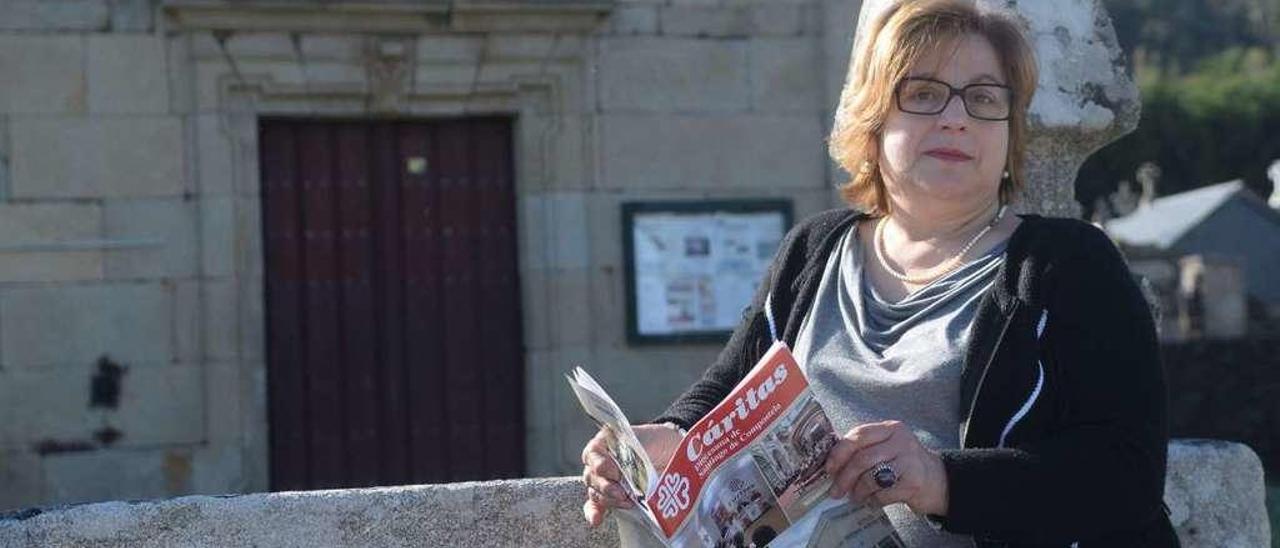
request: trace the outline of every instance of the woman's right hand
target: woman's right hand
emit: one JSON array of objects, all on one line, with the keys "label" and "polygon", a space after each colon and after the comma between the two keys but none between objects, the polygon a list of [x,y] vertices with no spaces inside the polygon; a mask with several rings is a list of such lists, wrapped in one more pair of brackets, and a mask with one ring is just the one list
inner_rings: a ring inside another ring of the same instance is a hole
[{"label": "woman's right hand", "polygon": [[[608,438],[614,435],[611,431],[602,428],[587,444],[582,452],[583,480],[587,488],[587,497],[583,507],[583,514],[591,527],[598,526],[611,508],[628,508],[633,505],[621,483],[623,479],[621,473],[608,451]],[[636,435],[657,470],[663,470],[681,440],[680,432],[668,426],[647,424],[633,426]]]}]

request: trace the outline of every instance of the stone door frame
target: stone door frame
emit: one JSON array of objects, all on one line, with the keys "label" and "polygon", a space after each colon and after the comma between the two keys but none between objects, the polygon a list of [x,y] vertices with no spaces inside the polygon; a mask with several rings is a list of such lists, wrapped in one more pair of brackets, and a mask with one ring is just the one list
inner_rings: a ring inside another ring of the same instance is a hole
[{"label": "stone door frame", "polygon": [[[365,18],[351,18],[325,5],[276,7],[266,13],[251,5],[170,4],[162,8],[171,42],[188,49],[188,65],[170,70],[186,75],[197,122],[215,126],[188,135],[197,160],[229,154],[229,190],[211,190],[197,165],[198,193],[202,202],[221,193],[230,195],[232,246],[230,303],[217,302],[222,296],[202,286],[202,308],[222,311],[235,318],[233,356],[212,359],[206,352],[206,361],[231,360],[238,369],[236,393],[208,393],[207,402],[232,397],[239,401],[224,408],[237,410],[243,490],[259,492],[268,488],[269,451],[267,424],[264,279],[258,151],[258,120],[270,116],[301,116],[319,118],[423,118],[480,115],[512,115],[522,302],[526,327],[546,312],[529,305],[530,295],[544,295],[553,290],[549,276],[523,276],[556,252],[554,235],[541,228],[542,221],[526,214],[527,197],[556,187],[589,157],[592,144],[570,120],[585,124],[593,53],[586,35],[608,15],[612,1],[556,5],[538,3],[490,5],[443,14],[435,7],[364,5]],[[301,42],[316,35],[357,53],[344,61],[325,63],[325,79],[298,78],[299,65],[270,60],[272,44],[290,44],[297,53]],[[481,44],[477,59],[431,61],[431,70],[472,75],[469,83],[417,79],[433,40],[460,37]],[[537,387],[526,351],[526,402],[537,400],[528,394]],[[524,329],[525,350],[547,345],[533,340],[535,329]],[[250,45],[237,48],[237,29],[251,29]],[[266,50],[263,59],[253,58],[253,49]],[[206,415],[217,413],[212,403],[207,403]],[[419,18],[405,16],[415,8]]]}]

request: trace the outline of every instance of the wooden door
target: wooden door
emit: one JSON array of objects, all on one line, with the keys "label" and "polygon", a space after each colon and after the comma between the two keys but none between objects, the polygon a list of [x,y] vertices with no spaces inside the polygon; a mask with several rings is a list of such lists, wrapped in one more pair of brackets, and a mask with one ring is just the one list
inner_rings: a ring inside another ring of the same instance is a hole
[{"label": "wooden door", "polygon": [[259,128],[265,266],[271,489],[282,490],[370,486],[519,477],[524,473],[523,357],[515,223],[511,120],[504,118],[472,118],[435,121],[339,121],[264,119]]}]

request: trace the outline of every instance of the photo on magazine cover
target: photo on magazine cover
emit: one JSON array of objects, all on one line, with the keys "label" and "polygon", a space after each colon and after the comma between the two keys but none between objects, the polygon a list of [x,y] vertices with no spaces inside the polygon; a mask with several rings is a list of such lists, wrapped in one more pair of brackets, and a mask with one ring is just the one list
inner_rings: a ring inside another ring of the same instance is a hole
[{"label": "photo on magazine cover", "polygon": [[610,453],[615,459],[620,471],[626,478],[635,498],[642,503],[645,499],[649,478],[643,458],[637,454],[637,450],[644,450],[631,447],[630,444],[622,442],[614,430],[606,425],[600,425],[610,433],[606,438],[606,444]]},{"label": "photo on magazine cover", "polygon": [[724,463],[704,489],[689,523],[684,528],[681,545],[715,547],[719,548],[765,546],[790,524],[766,481],[761,475],[749,454],[743,453]]},{"label": "photo on magazine cover", "polygon": [[770,429],[750,447],[750,455],[776,496],[785,513],[793,522],[823,500],[829,487],[824,468],[827,453],[836,440],[837,436],[830,422],[813,396],[808,393],[795,402],[785,415],[779,417]]},{"label": "photo on magazine cover", "polygon": [[871,511],[853,506],[845,501],[831,501],[820,512],[813,530],[808,536],[808,541],[802,545],[806,548],[904,548],[905,544],[882,511]]}]

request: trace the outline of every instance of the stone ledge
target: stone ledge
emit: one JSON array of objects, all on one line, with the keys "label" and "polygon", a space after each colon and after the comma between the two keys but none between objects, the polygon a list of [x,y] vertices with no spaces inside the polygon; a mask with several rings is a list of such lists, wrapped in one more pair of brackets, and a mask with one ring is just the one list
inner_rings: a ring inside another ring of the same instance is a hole
[{"label": "stone ledge", "polygon": [[[619,546],[620,538],[614,522],[595,530],[586,528],[580,514],[582,487],[577,478],[568,477],[363,489],[224,496],[193,496],[153,502],[108,502],[44,510],[28,510],[0,516],[0,547],[21,546],[320,546]],[[1184,547],[1269,546],[1270,534],[1263,496],[1263,472],[1258,458],[1246,445],[1214,440],[1177,440],[1170,444],[1165,498]],[[622,527],[622,546],[651,546],[645,534],[633,527]]]},{"label": "stone ledge", "polygon": [[280,546],[547,546],[578,547],[617,546],[615,527],[587,528],[580,514],[582,487],[578,478],[541,478],[514,480],[381,488],[221,496],[193,496],[153,502],[107,502],[45,510],[27,510],[0,517],[0,547],[32,546]]}]

